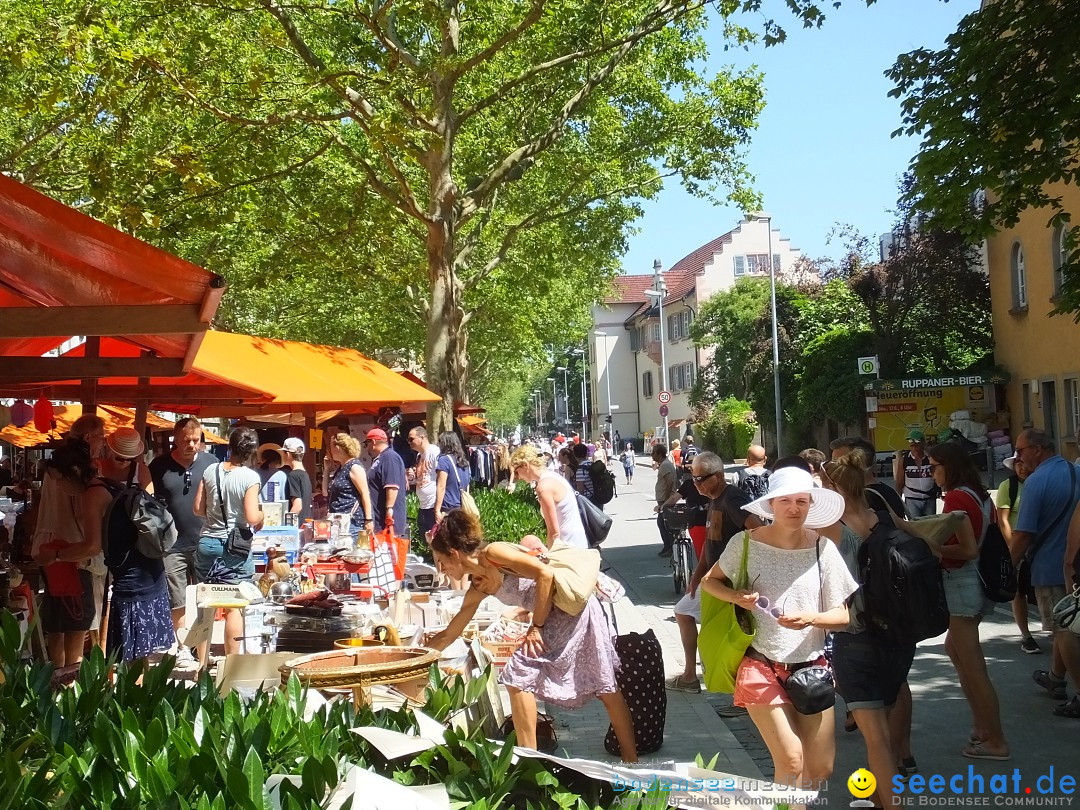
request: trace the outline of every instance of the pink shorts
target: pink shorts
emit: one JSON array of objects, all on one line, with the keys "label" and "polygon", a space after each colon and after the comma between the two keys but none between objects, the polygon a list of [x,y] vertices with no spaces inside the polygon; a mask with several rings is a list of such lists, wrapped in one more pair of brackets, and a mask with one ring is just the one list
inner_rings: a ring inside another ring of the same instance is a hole
[{"label": "pink shorts", "polygon": [[[747,656],[742,659],[736,677],[736,683],[733,701],[736,706],[763,705],[782,705],[792,703],[779,679],[786,680],[790,673],[787,665],[779,662],[772,664]],[[826,662],[823,656],[813,663],[822,665]]]}]

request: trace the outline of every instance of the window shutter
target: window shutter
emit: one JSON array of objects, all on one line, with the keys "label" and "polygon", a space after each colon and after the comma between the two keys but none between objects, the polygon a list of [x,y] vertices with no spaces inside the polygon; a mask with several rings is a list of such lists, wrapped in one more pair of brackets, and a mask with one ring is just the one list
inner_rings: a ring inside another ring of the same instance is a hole
[{"label": "window shutter", "polygon": [[743,256],[734,256],[734,276],[741,276],[745,274],[745,260]]},{"label": "window shutter", "polygon": [[773,268],[776,273],[779,273],[781,270],[781,258],[779,254],[773,254]]}]

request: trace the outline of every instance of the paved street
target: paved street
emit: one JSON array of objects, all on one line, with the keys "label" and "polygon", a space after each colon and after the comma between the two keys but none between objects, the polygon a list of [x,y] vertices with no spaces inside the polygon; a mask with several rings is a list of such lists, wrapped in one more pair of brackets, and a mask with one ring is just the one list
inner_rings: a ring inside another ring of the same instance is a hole
[{"label": "paved street", "polygon": [[[921,644],[909,679],[914,693],[913,749],[922,775],[942,774],[947,779],[954,774],[982,775],[988,782],[993,774],[1006,774],[1012,793],[1014,772],[1018,768],[1020,790],[1030,787],[1034,796],[1039,797],[1038,777],[1054,772],[1055,783],[1063,775],[1080,776],[1080,721],[1052,716],[1055,702],[1031,681],[1031,671],[1049,666],[1049,634],[1035,633],[1045,651],[1041,656],[1021,653],[1010,613],[1001,610],[983,626],[984,652],[1001,704],[1001,714],[1014,757],[1008,762],[976,762],[960,756],[972,721],[940,638]],[[619,497],[607,507],[615,522],[602,556],[612,573],[625,583],[629,598],[619,605],[620,632],[651,627],[663,645],[668,674],[682,670],[682,654],[676,625],[670,618],[676,597],[668,564],[655,556],[660,547],[652,512],[653,472],[641,459],[631,488],[620,486]],[[731,703],[728,695],[690,695],[670,692],[665,747],[652,758],[660,760],[690,761],[700,752],[706,761],[718,753],[717,769],[751,777],[770,776],[771,761],[749,719],[721,720],[713,707]],[[573,755],[610,760],[601,747],[608,722],[600,704],[574,712],[556,712],[560,745]],[[825,797],[831,806],[847,806],[852,798],[845,785],[848,775],[867,764],[860,734],[843,732],[843,713],[838,703],[836,768]],[[1056,784],[1053,795],[1061,795]]]}]

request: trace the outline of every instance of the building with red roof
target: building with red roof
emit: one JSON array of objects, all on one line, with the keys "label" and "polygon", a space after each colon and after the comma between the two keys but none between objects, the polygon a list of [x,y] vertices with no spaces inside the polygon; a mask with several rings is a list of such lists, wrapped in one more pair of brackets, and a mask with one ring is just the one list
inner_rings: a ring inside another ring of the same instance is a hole
[{"label": "building with red roof", "polygon": [[[598,434],[606,430],[605,421],[608,411],[607,391],[610,387],[612,424],[623,438],[655,436],[664,423],[659,411],[659,392],[666,391],[672,396],[668,406],[669,435],[672,440],[685,434],[690,413],[689,396],[702,365],[709,361],[708,352],[695,346],[690,337],[690,327],[701,304],[716,292],[730,289],[739,277],[768,276],[770,236],[773,263],[780,274],[790,273],[802,255],[779,230],[765,221],[744,219],[734,228],[688,253],[665,272],[658,259],[651,274],[619,276],[608,296],[592,310],[593,328],[590,339],[592,430]],[[664,289],[662,325],[656,298],[645,291]],[[661,332],[663,336],[665,369],[661,367]]]}]

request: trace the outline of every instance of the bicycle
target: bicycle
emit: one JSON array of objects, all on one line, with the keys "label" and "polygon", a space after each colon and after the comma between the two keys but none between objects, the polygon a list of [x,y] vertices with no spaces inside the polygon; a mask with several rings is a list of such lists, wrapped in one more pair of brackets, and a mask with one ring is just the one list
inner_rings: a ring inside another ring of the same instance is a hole
[{"label": "bicycle", "polygon": [[663,518],[668,531],[675,536],[672,548],[671,564],[674,572],[674,588],[677,596],[685,593],[696,564],[694,549],[688,530],[694,509],[687,504],[681,503],[663,509]]}]

